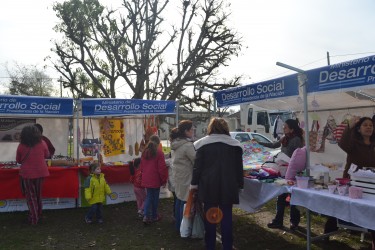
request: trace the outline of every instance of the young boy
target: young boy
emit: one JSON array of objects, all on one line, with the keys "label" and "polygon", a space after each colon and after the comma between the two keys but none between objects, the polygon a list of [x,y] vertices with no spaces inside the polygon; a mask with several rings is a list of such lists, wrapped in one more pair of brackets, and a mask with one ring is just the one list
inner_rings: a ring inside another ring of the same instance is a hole
[{"label": "young boy", "polygon": [[108,195],[112,193],[110,188],[105,179],[103,173],[101,173],[101,167],[96,163],[94,163],[89,166],[90,175],[86,179],[84,184],[85,190],[84,189],[86,199],[91,206],[85,217],[85,221],[89,224],[92,223],[93,216],[95,215],[98,223],[103,223],[103,219],[102,214],[103,203],[105,200],[105,195]]}]

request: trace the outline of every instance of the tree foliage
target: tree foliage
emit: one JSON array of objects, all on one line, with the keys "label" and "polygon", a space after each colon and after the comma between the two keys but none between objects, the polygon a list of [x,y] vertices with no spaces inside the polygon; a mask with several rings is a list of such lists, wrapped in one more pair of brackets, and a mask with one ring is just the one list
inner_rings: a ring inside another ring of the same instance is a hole
[{"label": "tree foliage", "polygon": [[57,94],[54,88],[52,80],[45,72],[43,69],[39,69],[36,65],[22,65],[16,62],[14,68],[10,68],[6,64],[5,68],[10,78],[10,82],[4,85],[8,89],[6,94],[15,95],[42,96],[52,96]]},{"label": "tree foliage", "polygon": [[[123,0],[122,7],[116,10],[104,6],[97,0],[70,0],[60,3],[55,3],[54,10],[61,22],[55,27],[55,31],[63,35],[61,41],[55,41],[53,50],[58,59],[53,62],[55,67],[63,76],[64,87],[71,89],[75,97],[100,97],[115,98],[119,89],[124,88],[129,89],[132,98],[143,99],[179,100],[181,105],[192,109],[194,103],[200,106],[209,106],[209,102],[196,87],[204,89],[215,90],[223,89],[237,85],[240,77],[235,77],[231,80],[218,82],[217,78],[219,67],[226,66],[232,56],[237,56],[241,48],[241,39],[238,34],[227,26],[229,14],[225,12],[228,6],[223,0],[180,0],[178,8],[173,9],[169,0]],[[179,11],[179,15],[171,15],[172,10]]]}]

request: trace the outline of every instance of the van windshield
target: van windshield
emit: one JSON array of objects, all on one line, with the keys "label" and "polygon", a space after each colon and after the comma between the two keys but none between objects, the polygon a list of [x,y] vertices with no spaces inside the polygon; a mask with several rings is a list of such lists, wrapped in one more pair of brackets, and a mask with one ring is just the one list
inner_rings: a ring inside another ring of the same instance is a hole
[{"label": "van windshield", "polygon": [[276,120],[277,116],[279,116],[284,123],[287,120],[292,118],[292,113],[290,112],[271,112],[273,113],[269,113],[270,118],[271,122],[271,123],[273,126]]}]

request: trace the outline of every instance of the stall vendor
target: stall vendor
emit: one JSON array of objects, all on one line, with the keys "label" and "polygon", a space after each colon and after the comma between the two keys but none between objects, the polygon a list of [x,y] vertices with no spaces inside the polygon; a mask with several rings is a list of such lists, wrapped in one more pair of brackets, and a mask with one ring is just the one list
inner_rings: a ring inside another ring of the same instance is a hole
[{"label": "stall vendor", "polygon": [[49,153],[49,158],[53,158],[51,157],[53,156],[55,152],[55,148],[51,142],[47,137],[43,135],[43,127],[39,124],[37,123],[33,126],[36,126],[39,130],[42,135],[42,139],[47,145]]},{"label": "stall vendor", "polygon": [[[349,124],[349,126],[344,132],[341,139],[338,144],[341,149],[347,153],[347,160],[345,168],[343,177],[348,178],[348,170],[352,162],[360,168],[366,167],[375,168],[375,137],[373,121],[370,117],[353,117]],[[332,217],[329,217],[325,225],[324,234],[329,233],[337,230],[336,218]],[[372,249],[375,250],[375,232],[371,230],[372,240]]]}]

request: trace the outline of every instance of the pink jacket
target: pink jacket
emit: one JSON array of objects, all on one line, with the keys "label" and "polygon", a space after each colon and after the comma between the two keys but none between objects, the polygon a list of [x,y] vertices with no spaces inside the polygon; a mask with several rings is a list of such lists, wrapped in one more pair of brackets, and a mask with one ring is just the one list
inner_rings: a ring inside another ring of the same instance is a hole
[{"label": "pink jacket", "polygon": [[21,167],[19,173],[23,178],[28,179],[32,179],[44,177],[49,176],[48,166],[45,159],[49,157],[49,152],[46,144],[43,140],[31,148],[23,144],[19,144],[16,155],[16,161],[21,164]]},{"label": "pink jacket", "polygon": [[145,151],[142,155],[141,163],[140,164],[140,168],[142,172],[142,186],[146,188],[159,188],[162,186],[166,185],[167,180],[168,176],[168,172],[165,161],[164,154],[161,150],[158,150],[157,153],[156,157],[150,159],[146,159],[144,155]]}]

